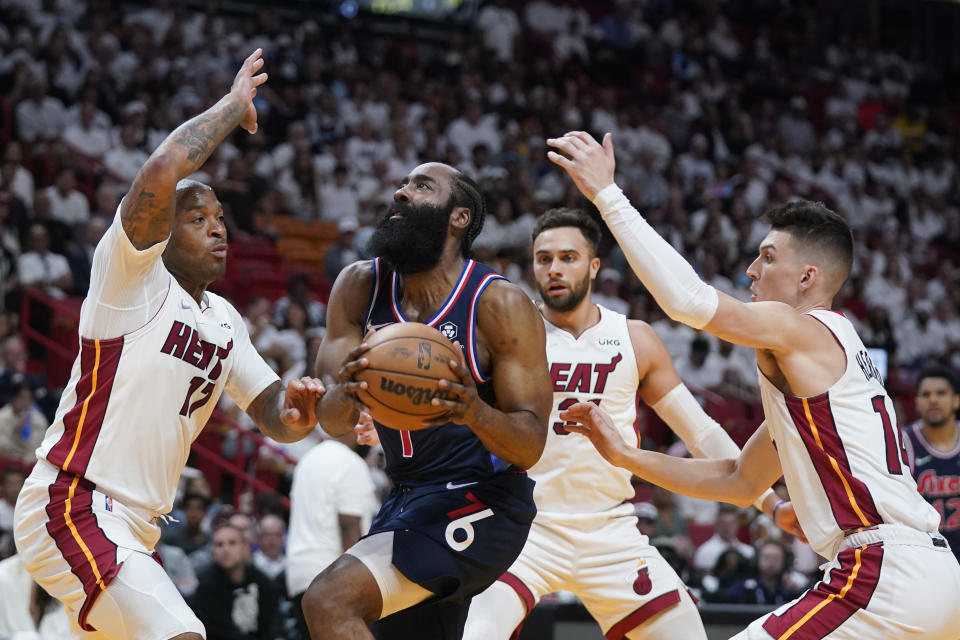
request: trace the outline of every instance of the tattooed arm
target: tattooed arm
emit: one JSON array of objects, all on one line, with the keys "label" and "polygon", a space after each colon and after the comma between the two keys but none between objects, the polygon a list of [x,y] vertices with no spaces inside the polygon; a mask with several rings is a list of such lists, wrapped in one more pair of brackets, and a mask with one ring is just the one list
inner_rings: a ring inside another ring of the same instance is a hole
[{"label": "tattooed arm", "polygon": [[175,209],[175,191],[177,182],[200,168],[214,150],[236,126],[240,125],[252,134],[257,131],[257,116],[253,101],[258,87],[266,81],[267,73],[256,74],[263,67],[262,50],[258,49],[244,61],[235,78],[230,92],[212,107],[181,125],[161,143],[141,168],[121,206],[120,213],[124,231],[137,249],[142,250],[164,240],[169,235]]}]

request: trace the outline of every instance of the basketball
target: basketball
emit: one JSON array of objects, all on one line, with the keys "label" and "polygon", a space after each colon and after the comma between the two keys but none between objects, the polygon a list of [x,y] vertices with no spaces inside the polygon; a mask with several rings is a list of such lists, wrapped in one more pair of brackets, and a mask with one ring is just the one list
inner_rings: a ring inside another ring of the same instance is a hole
[{"label": "basketball", "polygon": [[368,341],[370,348],[364,355],[369,361],[369,366],[359,371],[354,378],[358,381],[367,381],[368,388],[357,393],[358,397],[369,409],[373,419],[387,427],[403,430],[415,430],[426,428],[422,421],[438,417],[446,412],[446,408],[433,406],[430,401],[435,397],[446,398],[446,392],[438,387],[438,382],[442,379],[459,382],[449,365],[450,359],[459,360],[459,356],[453,344],[437,330],[422,323],[404,322],[390,325],[375,332]]}]

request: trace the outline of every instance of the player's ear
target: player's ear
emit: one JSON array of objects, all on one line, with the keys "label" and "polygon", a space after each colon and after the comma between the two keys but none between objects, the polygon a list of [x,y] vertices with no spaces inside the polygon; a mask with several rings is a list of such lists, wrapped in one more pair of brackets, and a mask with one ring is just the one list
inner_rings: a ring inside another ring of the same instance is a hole
[{"label": "player's ear", "polygon": [[821,273],[819,269],[816,265],[811,265],[807,264],[802,271],[800,282],[799,284],[801,291],[806,292],[818,282],[821,278]]},{"label": "player's ear", "polygon": [[590,260],[590,280],[595,280],[599,271],[600,267],[600,258],[595,257]]},{"label": "player's ear", "polygon": [[450,224],[458,229],[464,230],[469,227],[472,217],[472,213],[468,207],[454,207],[451,213]]}]

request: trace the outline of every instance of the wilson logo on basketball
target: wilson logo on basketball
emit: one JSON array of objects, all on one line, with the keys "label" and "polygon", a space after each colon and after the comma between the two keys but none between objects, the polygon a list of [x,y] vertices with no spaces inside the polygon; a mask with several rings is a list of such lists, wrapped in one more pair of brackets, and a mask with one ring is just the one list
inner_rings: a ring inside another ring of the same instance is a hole
[{"label": "wilson logo on basketball", "polygon": [[408,398],[412,404],[417,406],[429,404],[433,398],[448,399],[447,391],[437,388],[424,387],[405,384],[384,376],[380,377],[380,389],[397,396],[404,396]]}]

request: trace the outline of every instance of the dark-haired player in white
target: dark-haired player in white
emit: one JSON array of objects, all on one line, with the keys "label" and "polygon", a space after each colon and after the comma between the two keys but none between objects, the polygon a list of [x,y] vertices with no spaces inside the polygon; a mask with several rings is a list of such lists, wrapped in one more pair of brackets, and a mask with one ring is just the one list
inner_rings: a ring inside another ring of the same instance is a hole
[{"label": "dark-haired player in white", "polygon": [[[547,335],[547,356],[554,391],[547,443],[540,461],[528,471],[536,481],[534,497],[539,509],[523,552],[506,573],[471,603],[464,640],[508,640],[543,595],[564,589],[578,596],[609,639],[636,638],[655,640],[707,638],[696,607],[678,575],[637,528],[632,505],[625,502],[634,495],[630,472],[606,463],[587,439],[566,430],[558,413],[579,401],[593,402],[610,414],[623,437],[638,446],[635,428],[637,393],[682,439],[695,455],[725,458],[738,455],[739,450],[723,429],[705,413],[677,374],[665,345],[649,325],[593,303],[590,295],[600,262],[596,255],[601,229],[587,213],[574,209],[552,209],[538,218],[533,231],[533,269],[543,304],[540,308]],[[782,527],[792,529],[795,522],[791,505],[781,504],[775,515]],[[755,502],[773,516],[778,497],[770,490]]]},{"label": "dark-haired player in white", "polygon": [[956,640],[960,623],[960,567],[938,529],[939,515],[919,494],[906,462],[892,404],[878,372],[849,320],[831,309],[833,299],[849,275],[854,243],[848,222],[820,203],[801,201],[780,206],[766,214],[771,227],[747,273],[751,279],[752,303],[743,303],[702,282],[690,265],[642,219],[614,182],[614,151],[610,133],[600,146],[588,133],[574,132],[549,141],[549,159],[565,169],[585,196],[595,203],[641,281],[670,317],[734,343],[755,348],[766,424],[751,437],[740,456],[726,460],[678,460],[627,445],[603,410],[590,403],[579,403],[560,415],[581,424],[568,429],[587,435],[606,459],[670,490],[706,499],[748,504],[782,474],[802,528],[815,551],[830,559],[824,579],[798,598],[749,625],[737,640],[906,639]]}]

